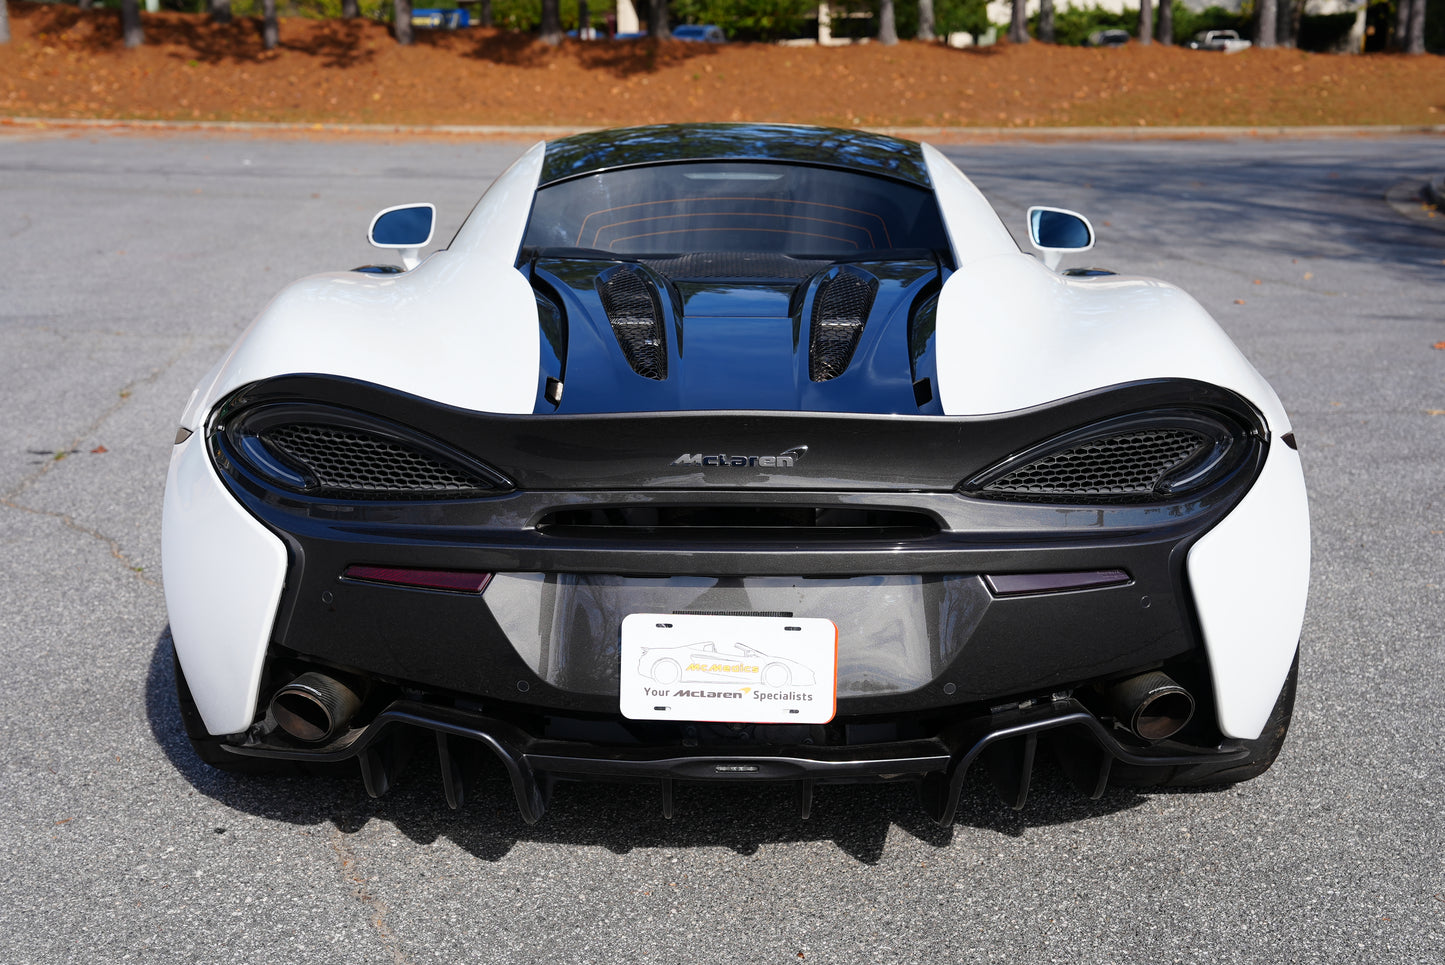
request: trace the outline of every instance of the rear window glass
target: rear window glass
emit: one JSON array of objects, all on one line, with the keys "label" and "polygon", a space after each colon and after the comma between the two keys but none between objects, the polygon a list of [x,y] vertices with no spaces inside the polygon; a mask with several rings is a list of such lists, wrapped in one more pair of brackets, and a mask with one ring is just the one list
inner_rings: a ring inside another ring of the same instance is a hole
[{"label": "rear window glass", "polygon": [[618,169],[560,182],[539,190],[523,244],[529,247],[596,249],[625,255],[676,254],[703,251],[746,251],[841,257],[861,252],[924,248],[943,251],[949,247],[936,203],[929,190],[856,172],[786,164],[747,162],[698,162]]}]

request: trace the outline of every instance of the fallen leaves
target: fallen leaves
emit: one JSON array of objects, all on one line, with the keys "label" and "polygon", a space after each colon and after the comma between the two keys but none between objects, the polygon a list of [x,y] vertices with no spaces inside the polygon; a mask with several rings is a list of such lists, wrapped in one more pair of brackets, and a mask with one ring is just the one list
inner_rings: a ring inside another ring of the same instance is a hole
[{"label": "fallen leaves", "polygon": [[[1295,51],[1256,50],[1227,62],[1161,44],[1109,52],[1036,44],[963,51],[906,41],[894,48],[871,44],[837,49],[738,43],[723,45],[567,42],[550,49],[521,34],[481,28],[454,32],[427,32],[410,49],[396,46],[381,23],[283,17],[279,50],[262,52],[254,18],[216,26],[204,15],[168,11],[143,15],[147,42],[137,50],[124,50],[114,10],[81,11],[71,5],[9,0],[12,43],[0,50],[0,110],[16,116],[157,118],[334,123],[605,125],[657,121],[767,120],[892,125],[1123,125],[1428,124],[1438,120],[1438,93],[1445,81],[1445,58],[1314,57],[1300,62]],[[779,78],[812,81],[790,85],[781,97]],[[838,104],[846,89],[847,113]]]}]

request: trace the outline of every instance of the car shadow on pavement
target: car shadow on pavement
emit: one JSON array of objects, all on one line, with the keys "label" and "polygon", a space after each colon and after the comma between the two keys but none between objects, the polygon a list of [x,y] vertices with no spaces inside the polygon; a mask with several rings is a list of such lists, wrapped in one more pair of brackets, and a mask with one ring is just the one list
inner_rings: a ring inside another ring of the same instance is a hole
[{"label": "car shadow on pavement", "polygon": [[[747,856],[772,843],[829,842],[863,864],[881,861],[892,827],[940,849],[951,845],[956,829],[937,826],[924,812],[912,783],[818,787],[809,819],[800,818],[793,786],[768,784],[724,785],[679,782],[674,795],[675,818],[664,817],[656,785],[560,782],[541,821],[529,826],[519,817],[512,788],[500,766],[481,754],[469,779],[466,804],[456,811],[448,807],[435,754],[415,753],[387,796],[372,800],[364,790],[358,768],[349,762],[280,775],[231,774],[211,767],[196,757],[183,731],[176,699],[169,626],[158,635],[147,673],[145,703],[152,735],[176,771],[197,791],[230,808],[256,816],[301,825],[332,825],[343,834],[354,834],[374,820],[389,824],[414,842],[427,845],[443,837],[482,861],[502,861],[519,842],[598,846],[620,855],[639,849],[721,846]],[[1034,828],[1069,823],[1128,810],[1147,800],[1129,789],[1112,788],[1098,801],[1077,794],[1051,761],[1036,767],[1033,792],[1024,810],[1013,810],[996,796],[980,768],[969,774],[955,824],[1017,838]]]}]

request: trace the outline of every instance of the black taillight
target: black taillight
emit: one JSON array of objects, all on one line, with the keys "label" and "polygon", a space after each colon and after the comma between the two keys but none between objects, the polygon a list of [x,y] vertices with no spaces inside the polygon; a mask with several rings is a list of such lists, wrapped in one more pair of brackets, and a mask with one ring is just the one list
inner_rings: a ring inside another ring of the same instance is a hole
[{"label": "black taillight", "polygon": [[1205,489],[1233,472],[1246,460],[1250,451],[1250,429],[1223,415],[1191,410],[1164,410],[1136,414],[1077,429],[1047,441],[994,466],[961,484],[967,495],[1004,500],[1069,503],[1132,503],[1170,500]]},{"label": "black taillight", "polygon": [[510,488],[503,476],[473,458],[416,432],[370,416],[331,407],[299,404],[262,405],[229,416],[212,432],[222,454],[278,488],[326,498],[380,500],[454,499],[488,495]]}]

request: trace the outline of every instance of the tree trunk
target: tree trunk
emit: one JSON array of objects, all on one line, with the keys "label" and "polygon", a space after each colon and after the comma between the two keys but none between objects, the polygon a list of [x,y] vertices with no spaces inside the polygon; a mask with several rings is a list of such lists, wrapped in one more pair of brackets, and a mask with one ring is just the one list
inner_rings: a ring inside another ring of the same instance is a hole
[{"label": "tree trunk", "polygon": [[1276,46],[1277,31],[1277,0],[1257,0],[1254,45],[1261,48],[1272,48]]},{"label": "tree trunk", "polygon": [[1423,54],[1425,50],[1425,32],[1426,0],[1414,0],[1411,4],[1409,29],[1405,49],[1405,53],[1413,55]]},{"label": "tree trunk", "polygon": [[78,8],[82,10],[90,10],[94,9],[94,0],[79,0],[78,4]]},{"label": "tree trunk", "polygon": [[1152,42],[1153,26],[1153,9],[1152,0],[1141,0],[1138,17],[1137,38],[1140,45],[1148,45]]},{"label": "tree trunk", "polygon": [[541,0],[540,38],[543,43],[553,46],[559,45],[563,37],[560,19],[560,0]]},{"label": "tree trunk", "polygon": [[898,41],[896,29],[895,10],[894,0],[880,0],[878,38],[879,42],[885,45],[896,45]]},{"label": "tree trunk", "polygon": [[210,15],[213,22],[219,24],[228,24],[232,22],[233,18],[231,6],[231,0],[211,0],[210,5]]},{"label": "tree trunk", "polygon": [[411,0],[393,0],[394,24],[394,35],[399,45],[411,45],[414,40],[414,32],[411,21],[412,13],[412,5]]},{"label": "tree trunk", "polygon": [[341,10],[343,19],[354,19],[360,16],[359,4],[359,0],[342,0]]},{"label": "tree trunk", "polygon": [[1174,44],[1172,13],[1172,0],[1159,0],[1157,34],[1157,38],[1160,43],[1167,46]]},{"label": "tree trunk", "polygon": [[587,40],[590,36],[590,12],[587,0],[578,0],[577,6],[578,40]]},{"label": "tree trunk", "polygon": [[1276,31],[1276,38],[1277,46],[1288,48],[1296,48],[1296,39],[1294,31],[1295,15],[1295,0],[1276,0],[1278,5]]},{"label": "tree trunk", "polygon": [[481,0],[479,7],[478,26],[489,28],[493,26],[493,13],[491,0]]},{"label": "tree trunk", "polygon": [[121,0],[121,18],[125,47],[129,49],[141,46],[144,42],[144,32],[140,17],[139,0]]},{"label": "tree trunk", "polygon": [[8,0],[0,0],[0,44],[9,43],[11,38],[8,14]]},{"label": "tree trunk", "polygon": [[1008,36],[1009,42],[1015,44],[1023,44],[1029,42],[1029,36],[1027,30],[1027,23],[1026,0],[1012,0],[1011,8],[1011,18]]},{"label": "tree trunk", "polygon": [[923,41],[933,41],[935,37],[935,17],[933,0],[919,0],[919,19],[916,39]]},{"label": "tree trunk", "polygon": [[670,36],[668,0],[650,0],[648,11],[648,22],[647,27],[649,36],[653,38],[664,39]]},{"label": "tree trunk", "polygon": [[1054,0],[1041,0],[1037,30],[1038,38],[1041,42],[1054,43],[1056,38],[1055,21],[1055,11]]},{"label": "tree trunk", "polygon": [[1395,16],[1390,35],[1386,45],[1387,50],[1398,52],[1403,51],[1406,47],[1408,39],[1410,18],[1412,5],[1411,0],[1397,0],[1395,8]]},{"label": "tree trunk", "polygon": [[276,0],[263,0],[262,8],[263,12],[263,49],[268,50],[274,50],[279,44],[279,31],[276,7]]}]

